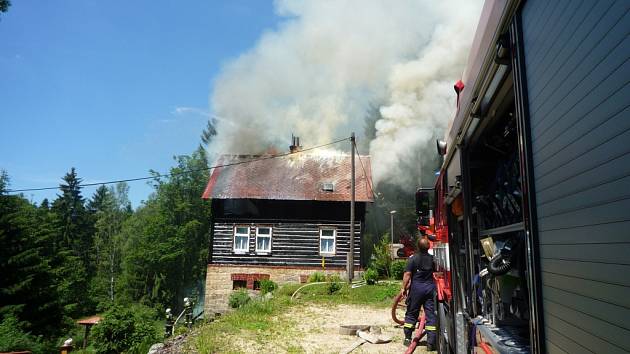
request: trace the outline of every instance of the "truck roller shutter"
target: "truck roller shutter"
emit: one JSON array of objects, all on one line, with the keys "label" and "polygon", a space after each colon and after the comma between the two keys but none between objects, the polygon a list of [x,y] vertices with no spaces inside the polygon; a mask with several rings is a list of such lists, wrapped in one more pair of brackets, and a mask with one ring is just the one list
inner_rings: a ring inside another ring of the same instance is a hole
[{"label": "truck roller shutter", "polygon": [[616,353],[630,352],[630,38],[630,1],[527,0],[522,9],[522,32],[529,117],[531,133],[532,168],[538,229],[545,344],[549,353],[579,353],[583,352]]}]

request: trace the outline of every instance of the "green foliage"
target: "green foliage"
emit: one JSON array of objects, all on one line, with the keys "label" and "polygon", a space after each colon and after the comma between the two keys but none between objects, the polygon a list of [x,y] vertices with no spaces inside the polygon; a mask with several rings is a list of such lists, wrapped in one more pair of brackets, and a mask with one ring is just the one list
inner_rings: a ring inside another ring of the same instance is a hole
[{"label": "green foliage", "polygon": [[54,232],[53,247],[51,255],[51,264],[55,270],[58,281],[58,289],[60,302],[64,305],[65,314],[74,317],[78,317],[84,314],[94,313],[95,304],[89,295],[90,280],[95,272],[93,233],[93,221],[85,206],[85,201],[81,193],[80,185],[82,181],[77,175],[76,168],[72,168],[62,179],[63,183],[59,185],[61,193],[52,204],[51,211],[54,215],[51,219]]},{"label": "green foliage", "polygon": [[378,279],[378,272],[373,268],[367,268],[364,273],[363,276],[364,279],[368,285],[374,285]]},{"label": "green foliage", "polygon": [[[200,198],[208,179],[207,160],[204,149],[200,148],[190,156],[177,156],[177,166],[170,170],[171,176],[167,178],[156,176],[154,183],[155,193],[122,225],[121,236],[125,241],[122,247],[121,276],[117,288],[123,299],[138,301],[147,304],[170,304],[176,309],[181,308],[183,298],[188,295],[191,287],[196,286],[205,273],[208,248],[208,231],[210,227],[210,203]],[[185,171],[195,171],[191,173],[181,173]]]},{"label": "green foliage", "polygon": [[45,353],[51,348],[47,348],[41,341],[41,339],[22,330],[19,322],[14,316],[10,315],[4,318],[2,322],[0,322],[0,352],[22,351],[29,350],[36,354],[39,353]]},{"label": "green foliage", "polygon": [[308,281],[309,283],[316,282],[325,282],[326,280],[326,275],[320,272],[314,272],[309,276]]},{"label": "green foliage", "polygon": [[274,282],[270,280],[265,279],[260,281],[260,289],[262,294],[266,294],[267,293],[272,292],[278,288],[278,285]]},{"label": "green foliage", "polygon": [[341,290],[342,286],[342,281],[339,275],[337,274],[330,274],[326,276],[326,281],[330,282],[327,286],[327,291],[329,295],[331,295],[335,293],[340,290]]},{"label": "green foliage", "polygon": [[105,353],[109,354],[120,353],[132,350],[136,347],[144,347],[149,342],[156,342],[159,337],[157,329],[154,325],[152,317],[147,314],[151,311],[135,311],[131,307],[115,305],[110,308],[104,315],[102,320],[93,328],[93,336],[94,344],[97,353]]},{"label": "green foliage", "polygon": [[8,0],[0,0],[0,12],[5,12],[9,10],[7,9],[11,6],[11,2]]},{"label": "green foliage", "polygon": [[391,263],[390,246],[390,238],[389,234],[385,233],[381,238],[379,242],[374,246],[374,250],[372,256],[370,267],[375,269],[378,273],[379,276],[388,277],[390,276],[389,272]]},{"label": "green foliage", "polygon": [[406,265],[406,261],[404,260],[396,260],[391,263],[390,270],[390,274],[393,279],[402,280],[404,273]]},{"label": "green foliage", "polygon": [[[73,326],[73,320],[109,308],[115,303],[120,303],[129,308],[132,303],[149,304],[157,308],[170,307],[179,312],[184,297],[190,295],[191,289],[198,287],[205,274],[210,213],[210,203],[200,198],[208,179],[207,160],[204,149],[200,148],[189,156],[178,156],[168,178],[155,174],[154,192],[136,212],[132,209],[127,197],[128,189],[127,184],[119,184],[114,187],[101,186],[87,202],[82,195],[81,180],[73,167],[63,178],[58,195],[53,202],[44,199],[38,208],[21,195],[6,195],[10,180],[6,171],[0,171],[0,320],[16,318],[21,332],[34,337],[43,335],[41,343],[55,342],[61,336],[67,337]],[[153,321],[133,325],[137,338],[150,338],[153,331]],[[142,340],[126,337],[119,343],[131,351],[143,347]],[[116,351],[114,339],[104,345],[105,350]],[[17,339],[25,337],[16,335],[10,338]]]},{"label": "green foliage", "polygon": [[249,303],[251,299],[247,290],[243,289],[239,289],[231,294],[229,298],[229,304],[231,308],[238,308],[242,307],[248,303]]},{"label": "green foliage", "polygon": [[35,207],[22,197],[18,196],[0,195],[0,305],[0,320],[13,316],[18,319],[21,325],[26,331],[36,334],[59,335],[59,325],[62,319],[62,311],[61,306],[57,299],[58,293],[55,284],[55,275],[46,257],[46,249],[49,245],[50,232],[40,218]]},{"label": "green foliage", "polygon": [[332,273],[334,274],[330,274],[326,275],[326,281],[331,282],[340,282],[342,281],[340,276],[338,275],[340,274]]},{"label": "green foliage", "polygon": [[343,285],[339,282],[330,282],[327,286],[327,291],[329,295],[331,295],[335,293],[340,290],[341,290],[342,286]]}]

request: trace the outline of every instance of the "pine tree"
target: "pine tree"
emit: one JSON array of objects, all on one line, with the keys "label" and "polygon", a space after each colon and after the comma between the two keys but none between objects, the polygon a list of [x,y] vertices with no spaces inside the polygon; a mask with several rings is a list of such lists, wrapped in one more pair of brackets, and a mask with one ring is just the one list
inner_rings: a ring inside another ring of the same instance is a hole
[{"label": "pine tree", "polygon": [[202,143],[206,146],[208,146],[212,140],[217,134],[217,132],[214,119],[210,118],[207,122],[207,124],[205,128],[202,133],[201,137]]},{"label": "pine tree", "polygon": [[55,248],[55,257],[53,261],[58,283],[58,290],[66,311],[69,315],[74,316],[90,313],[94,310],[94,305],[89,296],[89,283],[95,271],[93,259],[93,228],[89,215],[86,210],[80,187],[81,179],[77,177],[76,171],[73,167],[63,178],[64,183],[60,185],[61,192],[53,203],[52,210],[56,215],[58,228],[60,232],[54,242]]},{"label": "pine tree", "polygon": [[23,328],[35,334],[41,334],[49,336],[59,334],[62,320],[62,311],[61,306],[57,299],[57,291],[54,281],[54,274],[44,254],[44,248],[49,237],[45,225],[41,225],[35,207],[25,199],[20,196],[0,195],[0,275],[0,305],[0,321],[7,316],[12,316],[19,319]]}]

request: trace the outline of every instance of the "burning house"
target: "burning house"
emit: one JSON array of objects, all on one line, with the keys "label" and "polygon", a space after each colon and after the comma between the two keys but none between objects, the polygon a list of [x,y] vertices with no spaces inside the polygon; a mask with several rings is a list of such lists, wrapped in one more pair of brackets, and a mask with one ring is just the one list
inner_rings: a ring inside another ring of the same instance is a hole
[{"label": "burning house", "polygon": [[[203,199],[210,199],[212,204],[212,224],[206,283],[205,302],[206,314],[227,311],[229,296],[234,289],[243,288],[257,290],[260,280],[267,279],[280,283],[305,281],[313,272],[335,273],[346,279],[346,261],[350,246],[351,156],[338,153],[324,152],[300,152],[299,139],[294,138],[290,155],[278,158],[260,159],[261,155],[222,155],[217,164],[225,166],[213,170],[203,195]],[[371,185],[370,160],[368,156],[360,156],[356,161],[354,260],[355,270],[360,269],[361,240],[364,228],[366,204],[373,201]]]}]

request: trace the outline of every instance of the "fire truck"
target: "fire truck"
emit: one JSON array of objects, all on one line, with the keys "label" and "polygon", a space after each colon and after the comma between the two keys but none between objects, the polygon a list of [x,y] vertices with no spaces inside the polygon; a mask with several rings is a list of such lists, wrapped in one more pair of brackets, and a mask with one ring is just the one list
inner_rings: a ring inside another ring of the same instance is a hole
[{"label": "fire truck", "polygon": [[436,264],[438,343],[440,353],[622,353],[630,351],[630,156],[630,1],[608,1],[488,0],[484,5],[463,78],[456,84],[457,112],[444,139],[436,144],[443,161],[434,188],[417,190],[416,205],[420,229],[437,237],[432,247]]}]

